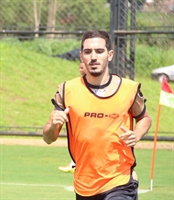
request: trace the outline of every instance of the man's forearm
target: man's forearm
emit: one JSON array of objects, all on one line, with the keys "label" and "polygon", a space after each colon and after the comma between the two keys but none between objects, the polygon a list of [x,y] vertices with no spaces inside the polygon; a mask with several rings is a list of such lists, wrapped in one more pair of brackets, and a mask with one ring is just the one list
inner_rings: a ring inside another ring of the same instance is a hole
[{"label": "man's forearm", "polygon": [[50,144],[55,141],[58,137],[60,131],[62,127],[61,125],[57,124],[58,125],[53,125],[49,123],[47,123],[44,128],[43,131],[43,137],[44,141],[48,144]]},{"label": "man's forearm", "polygon": [[148,131],[151,126],[151,122],[152,122],[151,118],[146,112],[146,114],[141,120],[137,121],[134,131],[134,132],[136,136],[136,142],[138,142]]}]

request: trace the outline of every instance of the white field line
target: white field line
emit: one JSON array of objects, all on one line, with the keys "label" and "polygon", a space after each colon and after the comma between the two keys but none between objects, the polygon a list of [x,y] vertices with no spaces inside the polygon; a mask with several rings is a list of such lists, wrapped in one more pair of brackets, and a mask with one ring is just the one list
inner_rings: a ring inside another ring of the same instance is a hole
[{"label": "white field line", "polygon": [[34,184],[20,183],[14,183],[10,182],[12,183],[4,182],[0,182],[0,185],[6,185],[17,186],[32,187],[60,187],[65,189],[66,190],[70,191],[74,191],[74,190],[73,186],[60,185],[52,184]]},{"label": "white field line", "polygon": [[[33,184],[19,183],[10,183],[0,182],[0,185],[6,185],[17,186],[32,187],[59,187],[63,188],[68,191],[72,191],[73,193],[74,189],[73,186],[58,185],[54,184]],[[139,189],[138,192],[139,194],[143,193],[150,192],[150,190],[143,190]]]},{"label": "white field line", "polygon": [[147,190],[139,189],[138,192],[138,194],[146,193],[151,191],[152,190]]}]

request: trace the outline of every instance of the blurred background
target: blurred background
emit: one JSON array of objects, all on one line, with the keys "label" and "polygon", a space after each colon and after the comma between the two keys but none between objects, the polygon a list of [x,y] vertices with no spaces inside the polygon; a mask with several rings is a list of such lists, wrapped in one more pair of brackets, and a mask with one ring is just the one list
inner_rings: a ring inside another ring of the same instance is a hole
[{"label": "blurred background", "polygon": [[[50,113],[53,108],[50,100],[54,95],[57,89],[57,85],[62,82],[80,75],[78,71],[80,44],[83,33],[87,30],[97,29],[109,31],[115,55],[110,65],[110,72],[142,83],[142,91],[147,100],[147,108],[153,120],[153,124],[147,135],[146,139],[153,139],[156,123],[161,85],[161,76],[165,75],[167,80],[174,92],[174,0],[78,0],[74,1],[64,0],[1,0],[0,5],[1,9],[0,14],[0,25],[1,79],[0,92],[1,90],[0,114],[0,135],[23,135],[42,136],[42,128],[47,121]],[[174,109],[162,106],[159,125],[159,139],[173,141],[174,139]],[[61,136],[66,136],[66,132],[63,128]],[[160,72],[152,70],[164,67]]]}]

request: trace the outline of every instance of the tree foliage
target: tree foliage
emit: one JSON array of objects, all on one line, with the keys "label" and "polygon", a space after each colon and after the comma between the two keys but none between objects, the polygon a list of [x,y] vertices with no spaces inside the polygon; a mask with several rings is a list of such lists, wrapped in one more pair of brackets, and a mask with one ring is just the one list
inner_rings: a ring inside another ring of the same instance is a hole
[{"label": "tree foliage", "polygon": [[[1,0],[0,3],[1,10],[0,15],[0,26],[4,28],[9,27],[14,30],[14,26],[17,29],[21,29],[18,27],[23,27],[24,29],[33,30],[37,30],[36,26],[46,30],[46,27],[51,27],[55,26],[58,31],[63,29],[70,30],[79,29],[79,30],[91,27],[98,27],[109,28],[110,8],[106,6],[106,0],[102,0],[98,1],[94,0],[78,0],[74,1],[64,0],[43,0],[45,1],[37,0],[17,0],[13,1],[9,0]],[[52,9],[49,7],[53,5],[55,12],[56,13],[52,13]]]}]

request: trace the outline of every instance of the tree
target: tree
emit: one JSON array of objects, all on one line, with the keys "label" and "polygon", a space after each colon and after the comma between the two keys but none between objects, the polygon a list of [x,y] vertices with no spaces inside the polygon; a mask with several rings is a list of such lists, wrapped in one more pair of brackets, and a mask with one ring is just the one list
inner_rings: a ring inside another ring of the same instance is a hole
[{"label": "tree", "polygon": [[[47,25],[47,32],[53,32],[55,31],[56,19],[57,3],[57,1],[55,0],[49,0],[48,5],[48,10]],[[54,34],[48,34],[47,37],[50,38],[54,38]]]},{"label": "tree", "polygon": [[[43,0],[41,0],[39,1],[39,5],[37,5],[37,0],[33,0],[33,6],[34,20],[34,28],[35,26],[34,31],[39,31],[39,28],[41,17],[42,4]],[[38,33],[37,34],[36,32],[35,37],[38,37]]]}]

